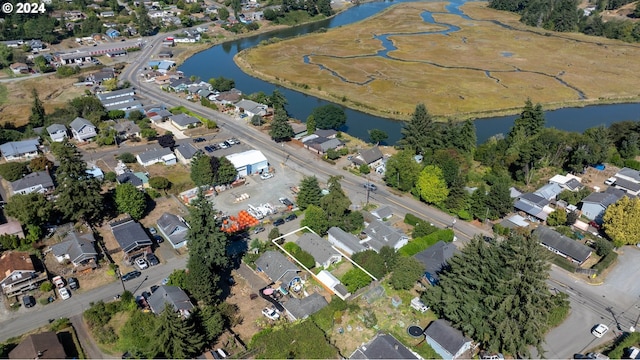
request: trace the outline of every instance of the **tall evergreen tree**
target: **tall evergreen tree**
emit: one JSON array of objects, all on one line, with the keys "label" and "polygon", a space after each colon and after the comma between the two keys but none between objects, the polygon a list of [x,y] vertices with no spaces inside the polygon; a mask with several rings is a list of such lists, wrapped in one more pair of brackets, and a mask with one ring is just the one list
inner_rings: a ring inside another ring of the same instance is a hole
[{"label": "tall evergreen tree", "polygon": [[193,157],[191,161],[191,165],[190,176],[192,181],[198,186],[210,185],[214,184],[214,173],[212,167],[214,161],[213,158],[209,159],[209,157],[204,154],[200,152]]},{"label": "tall evergreen tree", "polygon": [[33,127],[42,127],[45,123],[45,115],[46,117],[44,106],[39,98],[37,90],[34,88],[32,91],[33,101],[33,105],[31,110],[31,114],[29,118],[29,124]]},{"label": "tall evergreen tree", "polygon": [[308,206],[313,205],[319,206],[322,197],[322,193],[319,185],[318,180],[315,176],[304,177],[299,186],[299,191],[297,197],[297,205],[301,210],[305,210]]},{"label": "tall evergreen tree", "polygon": [[291,139],[294,134],[292,127],[288,121],[288,117],[284,109],[276,109],[274,115],[269,133],[272,139],[277,142],[287,141]]},{"label": "tall evergreen tree", "polygon": [[171,306],[167,305],[160,315],[158,327],[155,332],[156,345],[163,357],[173,359],[182,359],[191,358],[200,354],[205,344],[203,336],[197,332],[194,324],[188,319],[182,319],[179,313],[175,312]]},{"label": "tall evergreen tree", "polygon": [[538,103],[534,106],[531,99],[527,99],[524,107],[519,117],[515,120],[514,125],[511,130],[510,135],[515,131],[522,129],[525,137],[529,138],[534,136],[544,129],[545,121],[544,112],[541,105]]},{"label": "tall evergreen tree", "polygon": [[436,132],[437,128],[432,117],[428,112],[424,104],[421,103],[417,105],[410,121],[406,123],[401,130],[402,138],[399,142],[400,146],[404,149],[413,149],[417,153],[426,154],[433,150],[434,150],[437,136]]}]

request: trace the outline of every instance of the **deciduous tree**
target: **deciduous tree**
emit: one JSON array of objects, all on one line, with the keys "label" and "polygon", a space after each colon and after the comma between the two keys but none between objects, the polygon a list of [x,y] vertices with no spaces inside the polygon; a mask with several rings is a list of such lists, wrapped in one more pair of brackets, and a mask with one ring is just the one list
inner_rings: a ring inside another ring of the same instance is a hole
[{"label": "deciduous tree", "polygon": [[344,109],[336,105],[330,104],[314,108],[311,114],[314,118],[316,123],[317,128],[322,129],[334,129],[336,130],[343,126],[346,123],[347,117]]},{"label": "deciduous tree", "polygon": [[133,185],[129,183],[117,185],[115,191],[115,202],[119,212],[129,214],[133,219],[137,220],[141,218],[146,208],[146,198],[144,194]]},{"label": "deciduous tree", "polygon": [[618,201],[607,208],[603,217],[603,228],[606,234],[612,239],[615,246],[619,247],[630,244],[634,245],[640,242],[640,199],[637,198],[631,199],[625,196]]},{"label": "deciduous tree", "polygon": [[552,226],[565,225],[567,221],[567,214],[565,210],[561,208],[559,208],[549,214],[546,221],[549,226]]},{"label": "deciduous tree", "polygon": [[443,178],[442,170],[438,167],[433,165],[428,165],[421,171],[416,184],[416,189],[422,200],[432,204],[440,204],[447,198],[449,191]]},{"label": "deciduous tree", "polygon": [[370,142],[374,144],[378,144],[382,143],[386,140],[388,139],[388,135],[385,131],[378,129],[372,129],[368,132],[369,134]]},{"label": "deciduous tree", "polygon": [[404,258],[395,264],[392,274],[390,278],[390,283],[395,290],[407,290],[412,288],[420,278],[424,275],[425,269],[424,265],[420,261],[413,257]]},{"label": "deciduous tree", "polygon": [[29,163],[29,168],[33,171],[43,171],[47,170],[51,171],[54,167],[54,163],[51,161],[45,156],[39,156],[39,157],[32,159]]},{"label": "deciduous tree", "polygon": [[314,205],[308,205],[305,211],[304,217],[301,221],[301,226],[306,226],[315,232],[322,236],[327,233],[330,226],[327,216],[324,210],[318,206]]},{"label": "deciduous tree", "polygon": [[422,168],[422,165],[416,162],[414,158],[415,154],[413,150],[401,150],[389,158],[385,167],[386,168],[384,178],[386,184],[402,191],[410,191],[414,187],[418,177]]},{"label": "deciduous tree", "polygon": [[29,173],[28,163],[24,162],[8,162],[0,165],[0,174],[6,181],[12,182],[22,178],[25,175]]},{"label": "deciduous tree", "polygon": [[170,181],[166,178],[161,176],[157,176],[155,177],[151,177],[149,180],[149,184],[152,188],[160,190],[164,190],[168,189],[171,185]]}]

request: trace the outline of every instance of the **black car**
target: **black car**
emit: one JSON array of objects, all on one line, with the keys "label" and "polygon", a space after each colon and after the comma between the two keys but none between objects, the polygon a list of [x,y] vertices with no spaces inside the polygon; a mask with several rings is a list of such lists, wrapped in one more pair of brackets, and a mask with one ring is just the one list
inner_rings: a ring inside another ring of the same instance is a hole
[{"label": "black car", "polygon": [[208,146],[215,151],[215,150],[219,150],[221,148],[217,145],[219,144],[212,144]]},{"label": "black car", "polygon": [[197,137],[199,138],[195,138],[194,137],[193,142],[197,143],[206,141],[207,140],[201,137]]},{"label": "black car", "polygon": [[154,293],[159,287],[159,285],[154,285],[150,287],[151,293]]},{"label": "black car", "polygon": [[142,292],[141,296],[146,300],[148,300],[151,295],[151,293],[147,291],[143,291],[145,292]]},{"label": "black car", "polygon": [[290,222],[288,221],[292,221],[296,219],[297,219],[297,215],[294,213],[293,213],[289,215],[285,218],[285,221]]},{"label": "black car", "polygon": [[155,235],[154,238],[156,242],[157,243],[159,244],[163,242],[164,240],[164,238],[163,237],[159,235]]},{"label": "black car", "polygon": [[79,288],[79,284],[77,279],[73,277],[69,278],[67,280],[69,286],[72,290],[76,290]]},{"label": "black car", "polygon": [[25,307],[25,308],[29,308],[35,306],[36,302],[34,297],[29,295],[23,297],[23,303]]},{"label": "black car", "polygon": [[158,258],[152,253],[148,253],[146,256],[147,261],[149,262],[150,266],[154,266],[159,264],[160,263]]},{"label": "black car", "polygon": [[205,146],[204,149],[208,152],[213,152],[214,150],[209,146]]},{"label": "black car", "polygon": [[279,199],[279,201],[284,205],[288,207],[292,207],[294,204],[287,198],[283,198],[285,197]]},{"label": "black car", "polygon": [[227,146],[230,147],[233,145],[231,144],[227,141],[222,142]]},{"label": "black car", "polygon": [[279,226],[284,224],[285,222],[285,220],[281,218],[280,218],[276,220],[275,220],[273,224],[275,226]]},{"label": "black car", "polygon": [[128,281],[136,278],[140,276],[141,274],[141,272],[136,270],[137,271],[132,271],[122,276],[122,281]]}]

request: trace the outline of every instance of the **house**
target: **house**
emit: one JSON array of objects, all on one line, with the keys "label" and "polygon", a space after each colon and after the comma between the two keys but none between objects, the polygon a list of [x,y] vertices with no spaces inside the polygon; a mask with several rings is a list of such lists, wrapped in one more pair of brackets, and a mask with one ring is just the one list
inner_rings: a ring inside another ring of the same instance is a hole
[{"label": "house", "polygon": [[306,124],[298,122],[293,121],[289,123],[294,133],[293,138],[295,139],[299,139],[305,135],[307,134],[307,128]]},{"label": "house", "polygon": [[519,210],[540,220],[545,221],[550,213],[555,210],[549,206],[549,200],[537,194],[533,193],[523,193],[517,197],[514,203],[514,207]]},{"label": "house", "polygon": [[117,30],[113,28],[110,28],[106,30],[105,33],[110,39],[114,39],[120,36],[120,32]]},{"label": "house", "polygon": [[409,240],[409,237],[401,231],[379,220],[374,220],[369,223],[363,231],[363,233],[367,237],[361,241],[366,246],[378,252],[380,251],[383,246],[388,246],[397,250],[407,244]]},{"label": "house", "polygon": [[501,221],[500,224],[502,226],[509,229],[523,228],[527,228],[529,225],[525,218],[517,214],[515,214]]},{"label": "house", "polygon": [[377,333],[370,341],[357,348],[349,357],[349,359],[359,360],[372,359],[405,359],[409,360],[416,359],[423,359],[417,355],[394,337],[392,335],[383,333]]},{"label": "house", "polygon": [[265,156],[258,150],[250,150],[244,152],[227,155],[226,157],[235,167],[239,177],[246,176],[250,174],[257,174],[269,170],[269,164]]},{"label": "house", "polygon": [[181,78],[177,79],[171,79],[169,82],[169,89],[170,89],[175,92],[182,92],[187,91],[188,87],[191,82],[189,79],[184,78]]},{"label": "house", "polygon": [[393,213],[392,209],[388,206],[384,206],[371,211],[371,214],[377,219],[383,221],[388,219],[392,217]]},{"label": "house", "polygon": [[595,192],[584,198],[581,202],[581,208],[582,214],[589,219],[601,222],[604,213],[608,206],[617,202],[621,198],[626,195],[623,190],[617,188],[609,187],[605,192]]},{"label": "house", "polygon": [[316,275],[316,279],[322,283],[325,287],[329,289],[339,297],[343,300],[345,300],[351,295],[346,287],[332,274],[326,270],[322,270]]},{"label": "house", "polygon": [[196,117],[185,114],[177,114],[169,117],[171,124],[177,128],[182,131],[195,126],[201,125],[201,121]]},{"label": "house", "polygon": [[560,175],[558,174],[553,176],[549,181],[549,183],[555,183],[559,185],[563,190],[568,190],[574,192],[578,191],[584,187],[581,183],[581,178],[569,173],[565,175]]},{"label": "house", "polygon": [[65,260],[69,260],[75,267],[97,261],[97,252],[95,246],[95,239],[92,233],[81,234],[74,231],[70,233],[59,243],[51,246],[51,250],[58,262],[62,264]]},{"label": "house", "polygon": [[0,285],[4,294],[8,297],[19,295],[29,290],[37,288],[40,282],[46,280],[46,274],[36,269],[31,255],[28,252],[4,251],[0,257]]},{"label": "house", "polygon": [[181,163],[185,165],[189,165],[192,159],[200,150],[197,149],[192,145],[188,143],[182,143],[177,146],[174,152],[177,158]]},{"label": "house", "polygon": [[98,167],[94,165],[92,167],[86,170],[86,173],[92,177],[101,181],[104,179],[104,172]]},{"label": "house", "polygon": [[[239,90],[234,88],[230,89],[232,90],[221,92],[216,96],[216,100],[220,102],[224,105],[225,104],[234,104],[241,100],[242,94],[243,93]],[[214,89],[217,90],[219,89]]]},{"label": "house", "polygon": [[362,151],[358,155],[354,157],[352,161],[357,165],[366,165],[370,167],[375,167],[383,160],[383,155],[378,146],[376,146],[369,149]]},{"label": "house", "polygon": [[243,99],[236,103],[235,106],[237,112],[246,114],[249,119],[255,115],[264,116],[267,114],[267,105],[262,104],[249,100]]},{"label": "house", "polygon": [[164,148],[160,147],[160,148],[151,149],[143,153],[138,154],[136,157],[138,162],[143,166],[149,166],[158,163],[162,163],[165,165],[174,165],[177,163],[177,159],[175,155],[170,148]]},{"label": "house", "polygon": [[93,56],[88,52],[82,52],[78,51],[76,52],[60,54],[57,54],[55,59],[59,64],[64,65],[80,65],[86,63],[92,62]]},{"label": "house", "polygon": [[116,131],[118,136],[122,139],[127,139],[131,138],[140,137],[140,132],[141,130],[139,126],[132,121],[128,120],[123,120],[118,122],[113,126]]},{"label": "house", "polygon": [[93,74],[91,74],[87,77],[87,81],[91,81],[95,84],[102,84],[104,81],[116,78],[115,74],[114,69],[107,69],[105,68]]},{"label": "house", "polygon": [[69,125],[73,136],[76,140],[82,142],[87,141],[97,136],[96,127],[88,120],[80,117],[76,117]]},{"label": "house", "polygon": [[38,156],[38,151],[40,142],[39,138],[26,140],[8,142],[0,145],[0,151],[2,155],[6,161],[20,160],[20,161],[34,158]]},{"label": "house", "polygon": [[172,51],[168,50],[162,50],[157,54],[158,58],[162,58],[160,59],[166,58],[164,59],[172,58],[174,54],[173,53]]},{"label": "house", "polygon": [[545,226],[540,226],[535,229],[533,233],[544,247],[558,255],[562,256],[571,261],[580,265],[584,263],[592,254],[592,250],[591,248],[565,236]]},{"label": "house", "polygon": [[0,226],[0,236],[3,235],[11,235],[16,236],[20,238],[24,238],[24,233],[21,225],[19,221],[11,220],[6,223],[1,225]]},{"label": "house", "polygon": [[128,118],[133,111],[137,111],[141,112],[142,107],[142,103],[134,97],[130,97],[125,99],[117,104],[107,105],[104,107],[107,112],[114,110],[120,110],[125,112],[125,118]]},{"label": "house", "polygon": [[10,68],[14,74],[22,74],[29,73],[29,67],[27,64],[23,63],[14,63],[10,65]]},{"label": "house", "polygon": [[56,333],[51,331],[34,334],[29,335],[8,353],[8,359],[65,359],[67,355]]},{"label": "house", "polygon": [[619,171],[614,176],[616,180],[614,183],[615,187],[624,191],[631,195],[638,196],[640,193],[640,171],[624,167]]},{"label": "house", "polygon": [[105,12],[101,12],[99,16],[103,18],[110,17],[116,16],[115,15],[114,11],[103,11]]},{"label": "house", "polygon": [[264,273],[273,283],[279,285],[282,290],[286,291],[291,287],[300,282],[300,278],[298,274],[299,268],[290,261],[282,254],[276,251],[267,251],[255,261],[256,271]]},{"label": "house", "polygon": [[168,213],[164,213],[157,221],[156,223],[160,232],[171,244],[174,249],[177,249],[187,245],[187,240],[186,236],[189,228],[184,219],[176,215]]},{"label": "house", "polygon": [[117,50],[113,50],[106,53],[106,56],[110,58],[119,57],[128,55],[128,51],[125,49],[119,49]]},{"label": "house", "polygon": [[344,145],[340,139],[334,138],[327,138],[319,136],[314,137],[310,138],[305,141],[303,140],[304,147],[319,154],[324,154],[331,149],[336,150],[340,148]]},{"label": "house", "polygon": [[158,315],[164,311],[165,307],[168,306],[176,312],[180,313],[182,317],[187,318],[190,316],[190,312],[194,309],[194,306],[185,292],[180,287],[166,285],[162,285],[148,298],[148,303],[150,308],[153,313]]},{"label": "house", "polygon": [[11,182],[12,195],[19,194],[25,195],[36,192],[43,194],[48,194],[54,190],[54,183],[48,171],[42,171],[38,172],[34,172],[24,176],[21,179]]},{"label": "house", "polygon": [[550,200],[555,200],[558,194],[560,194],[563,190],[562,186],[561,188],[557,183],[548,183],[535,191],[534,194],[538,195],[547,200],[552,201]]},{"label": "house", "polygon": [[7,40],[9,41],[4,41],[0,42],[10,48],[17,48],[22,46],[23,44],[24,46],[24,40]]},{"label": "house", "polygon": [[[465,353],[471,349],[472,340],[466,337],[458,330],[452,327],[449,323],[442,319],[438,319],[429,324],[424,333],[426,341],[444,360],[461,358]],[[467,356],[469,359],[471,356]]]},{"label": "house", "polygon": [[448,266],[448,260],[458,253],[460,252],[453,243],[449,243],[442,241],[438,241],[437,243],[422,251],[414,255],[414,258],[420,262],[425,266],[425,276],[432,285],[436,285],[438,281],[438,275],[444,268]]},{"label": "house", "polygon": [[310,254],[315,259],[316,267],[328,268],[332,263],[337,263],[342,259],[342,255],[336,250],[332,249],[331,243],[314,233],[305,233],[298,238],[295,242],[300,248]]},{"label": "house", "polygon": [[291,321],[292,321],[305,319],[323,308],[329,304],[324,297],[318,293],[313,293],[301,299],[293,297],[282,303],[282,307],[286,310],[284,311]]},{"label": "house", "polygon": [[110,228],[113,235],[125,255],[124,259],[126,262],[136,255],[150,251],[150,249],[152,242],[140,223],[139,223],[128,217],[124,219],[110,222]]},{"label": "house", "polygon": [[333,245],[338,248],[342,249],[348,256],[352,256],[355,253],[363,251],[367,249],[364,245],[361,244],[358,238],[354,235],[346,232],[340,228],[336,227],[331,227],[328,231],[328,241]]},{"label": "house", "polygon": [[142,180],[132,172],[130,171],[125,171],[116,177],[117,182],[120,184],[130,183],[131,184],[140,190],[144,189],[144,184]]},{"label": "house", "polygon": [[320,137],[325,137],[323,138],[331,139],[336,138],[336,137],[338,133],[336,130],[332,129],[316,129],[316,130],[314,133]]},{"label": "house", "polygon": [[66,139],[68,135],[66,126],[61,124],[52,124],[46,128],[47,131],[50,136],[51,140],[55,142],[62,142]]}]

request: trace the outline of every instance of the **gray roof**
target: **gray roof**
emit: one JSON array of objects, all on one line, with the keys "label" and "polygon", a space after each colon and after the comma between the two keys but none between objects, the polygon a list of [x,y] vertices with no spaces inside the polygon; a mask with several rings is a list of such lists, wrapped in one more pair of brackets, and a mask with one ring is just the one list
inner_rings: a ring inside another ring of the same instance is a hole
[{"label": "gray roof", "polygon": [[540,207],[543,207],[549,204],[549,203],[548,199],[541,195],[536,193],[523,193],[518,199],[525,200],[530,203],[536,205]]},{"label": "gray roof", "polygon": [[188,160],[192,158],[199,150],[197,149],[192,145],[188,143],[182,143],[173,151],[179,152],[183,158],[187,159]]},{"label": "gray roof", "polygon": [[132,121],[128,120],[124,120],[126,121],[121,121],[115,124],[114,127],[115,130],[120,133],[124,133],[128,134],[139,133],[140,131],[141,130],[139,126]]},{"label": "gray roof", "polygon": [[582,188],[583,186],[581,183],[581,182],[574,178],[569,179],[564,185],[567,188],[573,191],[574,190]]},{"label": "gray roof", "polygon": [[595,192],[589,195],[582,200],[582,203],[593,203],[601,205],[605,209],[610,205],[616,202],[625,195],[625,191],[611,187],[610,187],[604,192]]},{"label": "gray roof", "polygon": [[144,230],[141,224],[130,219],[124,219],[126,220],[117,221],[110,223],[111,230],[116,240],[120,246],[123,252],[127,253],[146,246],[150,246],[153,244]]},{"label": "gray roof", "polygon": [[145,163],[152,160],[161,158],[162,157],[168,155],[173,155],[173,153],[170,148],[165,148],[159,147],[161,148],[157,148],[138,154],[138,156],[141,162]]},{"label": "gray roof", "polygon": [[164,310],[166,304],[172,307],[176,312],[189,311],[193,309],[194,307],[186,293],[180,287],[166,285],[162,285],[149,297],[148,302],[151,309],[154,313],[159,314]]},{"label": "gray roof", "polygon": [[620,175],[628,177],[640,182],[640,171],[624,167],[615,175]]},{"label": "gray roof", "polygon": [[76,232],[71,232],[59,243],[50,247],[54,255],[60,257],[68,254],[70,259],[74,263],[79,263],[86,260],[97,257],[97,252],[94,245],[95,240],[92,233],[83,234],[79,234]]},{"label": "gray roof", "polygon": [[544,220],[548,217],[548,214],[544,212],[542,208],[538,206],[522,200],[516,200],[513,207],[539,219]]},{"label": "gray roof", "polygon": [[274,282],[281,281],[286,284],[290,284],[293,279],[298,277],[297,272],[300,271],[298,267],[290,261],[282,254],[276,251],[267,251],[254,262],[258,270],[262,271]]},{"label": "gray roof", "polygon": [[353,160],[356,164],[363,165],[361,164],[368,165],[374,162],[383,158],[383,154],[377,146],[368,149],[363,151],[357,156]]},{"label": "gray roof", "polygon": [[186,237],[188,229],[188,226],[176,215],[165,212],[156,222],[157,226],[161,229],[161,232],[167,236],[169,240],[173,245],[177,245],[182,242],[186,241]]},{"label": "gray roof", "polygon": [[314,293],[302,299],[292,297],[281,305],[296,319],[304,319],[320,310],[329,304],[324,297],[318,293]]},{"label": "gray roof", "polygon": [[104,107],[107,111],[118,110],[126,111],[131,110],[136,110],[141,111],[142,106],[141,102],[132,97],[126,100],[128,101],[126,102],[116,104],[112,104],[104,105]]},{"label": "gray roof", "polygon": [[40,143],[40,139],[30,139],[26,140],[9,142],[0,145],[0,153],[1,151],[4,157],[17,156],[24,154],[37,151]]},{"label": "gray roof", "polygon": [[541,243],[558,251],[572,258],[581,263],[588,259],[593,250],[587,246],[582,244],[577,241],[564,236],[556,231],[544,226],[540,226],[534,230],[534,233],[538,238]]},{"label": "gray roof", "polygon": [[82,130],[83,127],[88,126],[95,127],[90,121],[81,117],[76,117],[69,125],[72,129],[78,132]]},{"label": "gray roof", "polygon": [[397,243],[404,239],[408,239],[408,236],[397,229],[379,220],[374,220],[362,231],[372,239],[367,242],[368,246],[379,252],[382,247],[385,246],[395,247]]},{"label": "gray roof", "polygon": [[632,192],[636,192],[640,191],[640,183],[638,183],[617,177],[616,176],[615,186],[618,187],[628,190]]},{"label": "gray roof", "polygon": [[426,249],[414,255],[414,258],[421,262],[425,267],[425,272],[427,272],[436,279],[438,279],[437,274],[447,265],[447,261],[460,251],[456,247],[453,243],[447,243],[443,241],[438,241],[437,243]]},{"label": "gray roof", "polygon": [[176,114],[178,115],[173,115],[169,117],[170,120],[177,124],[181,126],[187,126],[193,124],[197,124],[201,123],[201,121],[195,117],[185,114]]},{"label": "gray roof", "polygon": [[322,137],[329,138],[337,135],[337,131],[332,129],[317,129],[314,133],[319,136]]},{"label": "gray roof", "polygon": [[349,358],[352,359],[418,359],[415,354],[410,351],[407,347],[390,334],[378,333],[372,340],[356,349]]},{"label": "gray roof", "polygon": [[328,138],[319,136],[314,138],[313,138],[306,141],[303,143],[307,146],[322,152],[326,152],[330,149],[334,149],[343,144],[342,141],[336,138]]},{"label": "gray roof", "polygon": [[472,340],[464,336],[462,332],[454,328],[446,321],[442,319],[439,319],[432,322],[425,330],[424,334],[440,345],[441,347],[452,355],[455,355],[466,343]]},{"label": "gray roof", "polygon": [[344,231],[340,228],[336,227],[332,227],[328,230],[328,234],[335,238],[350,249],[354,253],[366,250],[366,247],[360,243],[358,238],[354,235]]},{"label": "gray roof", "polygon": [[59,132],[65,132],[66,134],[67,129],[65,125],[59,124],[53,124],[49,126],[46,129],[49,134],[53,134]]},{"label": "gray roof", "polygon": [[562,188],[556,183],[551,183],[543,186],[533,193],[545,199],[549,200],[553,199],[559,194],[562,192]]},{"label": "gray roof", "polygon": [[392,209],[388,206],[384,206],[382,207],[371,211],[371,214],[382,220],[390,217],[394,214],[393,213]]},{"label": "gray roof", "polygon": [[130,96],[136,92],[131,88],[126,88],[124,89],[116,90],[104,93],[98,94],[95,96],[102,102],[103,102],[107,100],[125,96]]},{"label": "gray roof", "polygon": [[137,187],[143,186],[143,181],[132,172],[125,172],[124,174],[118,175],[116,179],[119,184],[122,184],[129,183]]},{"label": "gray roof", "polygon": [[20,190],[27,189],[41,184],[43,188],[50,188],[54,186],[53,180],[47,171],[41,171],[39,172],[35,172],[24,176],[24,177],[13,182],[11,182],[11,188],[13,192],[17,192]]},{"label": "gray roof", "polygon": [[341,257],[341,255],[338,251],[334,250],[328,240],[322,238],[314,233],[305,233],[296,240],[296,244],[303,250],[311,254],[317,263],[323,264],[333,257],[337,256]]}]

